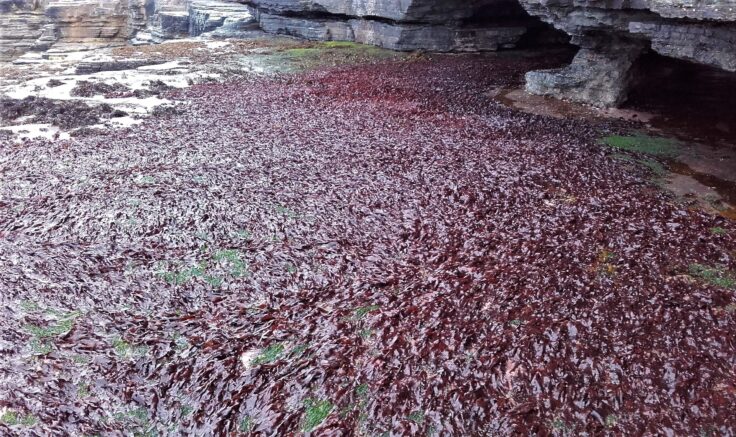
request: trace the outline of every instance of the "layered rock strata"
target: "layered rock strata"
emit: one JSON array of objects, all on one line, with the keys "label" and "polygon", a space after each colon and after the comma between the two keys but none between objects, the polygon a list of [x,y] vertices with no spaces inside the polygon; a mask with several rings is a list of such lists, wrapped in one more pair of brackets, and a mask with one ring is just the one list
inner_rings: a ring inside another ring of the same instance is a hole
[{"label": "layered rock strata", "polygon": [[191,36],[197,36],[208,32],[217,31],[226,36],[230,34],[235,35],[239,32],[257,28],[256,11],[250,6],[234,2],[205,0],[191,0],[185,1],[160,3],[156,9],[152,12],[149,24],[149,29],[156,40],[161,40]]},{"label": "layered rock strata", "polygon": [[212,32],[226,36],[234,36],[259,27],[269,33],[289,35],[314,40],[335,40],[360,42],[397,50],[466,51],[493,50],[516,47],[529,30],[539,28],[542,22],[529,16],[516,0],[228,0],[0,0],[0,59],[9,61],[28,51],[42,51],[57,42],[124,41],[154,42]]},{"label": "layered rock strata", "polygon": [[344,20],[289,17],[262,13],[259,21],[262,29],[270,33],[288,35],[311,40],[332,41],[330,40],[351,41],[401,51],[424,50],[447,52],[452,51],[477,51],[496,50],[500,48],[513,48],[528,30],[527,26],[504,26],[465,28],[450,25],[432,24],[398,23],[364,19],[348,19]]},{"label": "layered rock strata", "polygon": [[29,51],[43,51],[58,41],[75,42],[122,42],[132,37],[140,26],[145,24],[143,18],[145,14],[143,0],[0,0],[0,61],[13,59]]},{"label": "layered rock strata", "polygon": [[0,61],[12,60],[30,51],[44,51],[56,43],[123,43],[135,38],[140,32],[149,30],[153,40],[193,36],[216,30],[224,32],[237,32],[257,26],[254,11],[250,6],[234,2],[209,0],[0,0]]},{"label": "layered rock strata", "polygon": [[660,0],[520,0],[526,11],[570,35],[573,43],[582,48],[569,67],[562,69],[527,73],[525,86],[529,92],[560,97],[601,106],[615,106],[624,102],[636,74],[635,61],[643,52],[650,51],[666,56],[719,68],[736,73],[736,0],[690,0],[683,2]]},{"label": "layered rock strata", "polygon": [[501,0],[440,1],[434,0],[372,0],[252,0],[249,2],[258,9],[260,26],[267,32],[288,35],[315,40],[338,40],[361,42],[395,50],[470,51],[492,50],[515,47],[530,28],[538,25],[537,21],[531,19],[515,1]]}]

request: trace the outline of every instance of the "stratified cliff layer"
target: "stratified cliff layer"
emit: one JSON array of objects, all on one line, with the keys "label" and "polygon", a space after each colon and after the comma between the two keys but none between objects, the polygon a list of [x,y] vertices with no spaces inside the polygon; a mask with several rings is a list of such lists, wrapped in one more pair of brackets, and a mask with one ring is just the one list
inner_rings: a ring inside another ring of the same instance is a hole
[{"label": "stratified cliff layer", "polygon": [[623,0],[609,1],[587,0],[520,0],[527,11],[571,35],[573,43],[582,47],[570,66],[559,70],[532,72],[527,75],[527,90],[537,94],[547,94],[602,106],[616,106],[625,100],[631,84],[636,77],[635,62],[643,52],[652,51],[662,55],[736,72],[736,0],[699,0],[677,1],[653,0]]},{"label": "stratified cliff layer", "polygon": [[396,50],[473,51],[514,47],[530,27],[536,26],[539,22],[530,18],[515,0],[473,0],[469,1],[403,0],[383,0],[379,1],[357,0],[350,1],[340,0],[250,0],[260,11],[259,20],[263,29],[269,32],[322,40],[345,40],[371,44]]},{"label": "stratified cliff layer", "polygon": [[13,59],[29,51],[42,51],[59,41],[123,41],[133,39],[155,41],[216,31],[229,36],[259,27],[267,32],[315,40],[335,40],[360,42],[397,50],[468,51],[493,50],[516,47],[524,36],[552,29],[529,15],[516,0],[439,1],[435,0],[261,0],[225,1],[201,0],[0,0],[0,60]]},{"label": "stratified cliff layer", "polygon": [[46,50],[57,42],[86,43],[97,42],[122,43],[140,36],[156,41],[199,34],[220,29],[231,32],[236,32],[256,25],[252,7],[234,2],[203,0],[0,0],[0,61],[13,59],[27,52]]},{"label": "stratified cliff layer", "polygon": [[48,49],[54,43],[61,40],[78,42],[126,40],[132,36],[136,29],[144,26],[144,0],[84,0],[80,1],[62,0],[0,0],[0,60],[9,60],[17,57],[28,51],[39,51]]}]

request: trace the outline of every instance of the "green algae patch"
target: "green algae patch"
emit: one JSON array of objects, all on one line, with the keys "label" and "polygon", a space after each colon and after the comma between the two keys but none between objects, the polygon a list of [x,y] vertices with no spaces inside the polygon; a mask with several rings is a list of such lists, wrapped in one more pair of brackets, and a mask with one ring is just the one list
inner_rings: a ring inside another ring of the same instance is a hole
[{"label": "green algae patch", "polygon": [[345,41],[329,41],[318,43],[312,43],[303,47],[288,48],[277,52],[271,55],[270,62],[286,63],[288,71],[302,71],[327,66],[358,64],[384,60],[405,58],[404,54],[374,46]]},{"label": "green algae patch", "polygon": [[250,416],[246,416],[240,420],[238,427],[239,432],[244,433],[250,433],[253,427],[253,421],[251,417]]},{"label": "green algae patch", "polygon": [[604,137],[599,142],[603,144],[620,151],[633,152],[660,157],[671,158],[677,156],[680,152],[680,146],[679,142],[670,138],[654,137],[645,135],[623,136],[614,135]]},{"label": "green algae patch", "polygon": [[302,57],[314,55],[318,55],[322,53],[334,51],[343,53],[352,52],[358,54],[363,54],[367,53],[374,54],[380,54],[384,53],[387,55],[394,53],[392,51],[369,45],[346,41],[328,41],[316,43],[307,47],[290,48],[282,51],[283,54],[294,57]]},{"label": "green algae patch", "polygon": [[74,327],[75,321],[80,317],[82,313],[78,311],[66,313],[50,309],[45,312],[47,316],[54,317],[53,323],[43,325],[31,324],[24,325],[24,330],[32,336],[28,344],[32,355],[39,356],[46,355],[52,351],[52,344],[58,337],[62,337],[71,332]]},{"label": "green algae patch", "polygon": [[328,400],[310,399],[312,398],[305,400],[305,416],[303,421],[302,430],[305,432],[310,432],[320,425],[329,415],[335,407]]},{"label": "green algae patch", "polygon": [[26,415],[22,415],[15,411],[8,410],[0,415],[0,422],[8,426],[13,426],[32,427],[38,423],[36,417],[30,414]]},{"label": "green algae patch", "polygon": [[254,366],[257,366],[263,364],[271,363],[279,359],[283,355],[285,348],[283,344],[274,344],[262,350],[260,354],[250,363]]},{"label": "green algae patch", "polygon": [[422,411],[413,411],[407,418],[411,421],[416,423],[417,424],[421,425],[425,420],[425,413]]},{"label": "green algae patch", "polygon": [[117,337],[112,340],[112,345],[113,349],[118,356],[124,358],[139,358],[145,356],[148,352],[148,347],[144,346],[139,346],[133,345],[127,342],[119,337]]},{"label": "green algae patch", "polygon": [[283,54],[291,57],[296,57],[298,58],[308,56],[317,53],[319,49],[315,48],[295,48],[282,51]]},{"label": "green algae patch", "polygon": [[165,261],[160,264],[158,274],[167,284],[178,286],[184,285],[196,278],[198,278],[215,288],[219,288],[224,282],[226,278],[238,279],[243,278],[249,275],[248,266],[243,257],[238,251],[230,249],[216,251],[210,258],[199,261],[195,266],[184,266],[184,261]]},{"label": "green algae patch", "polygon": [[365,306],[355,309],[355,319],[359,320],[366,316],[368,314],[372,312],[376,311],[380,309],[380,306],[376,305],[368,305],[370,306]]},{"label": "green algae patch", "polygon": [[365,48],[375,48],[375,46],[371,46],[354,42],[348,41],[327,41],[321,43],[321,46],[327,48],[350,48],[354,49]]},{"label": "green algae patch", "polygon": [[689,265],[688,270],[689,274],[702,280],[712,285],[719,287],[736,290],[736,275],[735,273],[720,267],[712,267],[695,263]]}]

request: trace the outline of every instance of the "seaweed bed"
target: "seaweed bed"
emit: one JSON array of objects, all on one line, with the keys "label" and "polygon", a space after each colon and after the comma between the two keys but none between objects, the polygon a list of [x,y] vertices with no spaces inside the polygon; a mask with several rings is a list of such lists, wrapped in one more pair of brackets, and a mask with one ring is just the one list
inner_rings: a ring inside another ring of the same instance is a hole
[{"label": "seaweed bed", "polygon": [[0,332],[0,433],[212,435],[237,434],[288,435],[302,431],[322,435],[734,434],[736,430],[736,304],[733,275],[736,246],[734,223],[681,205],[647,181],[645,170],[622,167],[596,139],[610,126],[536,116],[509,109],[485,96],[488,89],[518,84],[525,70],[554,66],[552,60],[498,56],[477,57],[448,56],[315,71],[292,76],[200,85],[171,94],[192,103],[183,114],[147,119],[139,126],[102,137],[92,134],[68,141],[12,143],[0,137],[0,280],[3,323]]},{"label": "seaweed bed", "polygon": [[9,122],[25,116],[25,123],[46,123],[55,125],[65,130],[97,123],[104,119],[128,115],[123,111],[114,109],[109,104],[89,105],[84,102],[75,100],[55,100],[42,97],[29,96],[23,99],[0,98],[0,121]]},{"label": "seaweed bed", "polygon": [[108,98],[133,97],[142,98],[153,96],[158,96],[175,88],[160,80],[148,81],[146,89],[137,89],[133,90],[121,83],[109,84],[102,82],[94,82],[82,80],[71,90],[71,95],[77,97],[93,97],[97,95],[102,95]]}]

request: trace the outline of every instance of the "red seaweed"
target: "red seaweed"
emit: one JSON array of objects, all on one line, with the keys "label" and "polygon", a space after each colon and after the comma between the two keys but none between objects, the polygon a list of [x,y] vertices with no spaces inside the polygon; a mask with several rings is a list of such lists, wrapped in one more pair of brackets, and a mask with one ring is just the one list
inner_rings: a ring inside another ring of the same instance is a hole
[{"label": "red seaweed", "polygon": [[113,135],[13,144],[0,138],[0,281],[4,322],[0,328],[0,408],[18,415],[0,421],[0,433],[25,432],[60,435],[154,432],[164,435],[291,435],[304,431],[319,435],[561,435],[604,434],[733,435],[736,430],[736,296],[726,280],[715,285],[693,274],[692,265],[713,266],[718,272],[736,270],[736,229],[730,221],[687,208],[614,159],[595,141],[609,125],[524,114],[489,99],[488,90],[520,83],[524,71],[552,63],[541,58],[439,56],[432,59],[326,69],[297,75],[197,86],[171,94],[190,103],[176,116],[156,117]]}]

